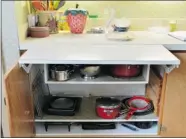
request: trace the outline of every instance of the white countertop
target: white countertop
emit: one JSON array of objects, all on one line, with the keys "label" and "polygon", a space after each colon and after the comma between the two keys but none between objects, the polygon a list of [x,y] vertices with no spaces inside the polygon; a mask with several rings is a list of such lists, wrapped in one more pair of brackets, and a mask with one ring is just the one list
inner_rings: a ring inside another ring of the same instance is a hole
[{"label": "white countertop", "polygon": [[[105,35],[106,34],[80,34],[62,33],[50,35],[49,37],[43,38],[29,38],[26,40],[22,42],[20,42],[20,50],[26,50],[35,47],[36,49],[42,46],[51,46],[54,48],[57,46],[66,46],[70,47],[76,45],[76,46],[87,45],[103,45],[101,44],[108,45],[149,45],[150,48],[150,45],[162,45],[166,47],[167,49],[172,50],[186,50],[186,42],[181,41],[165,34],[159,34],[151,32],[145,31],[132,31],[130,32],[134,35],[134,39],[131,41],[122,41],[108,40]],[[46,47],[41,47],[44,48]]]}]

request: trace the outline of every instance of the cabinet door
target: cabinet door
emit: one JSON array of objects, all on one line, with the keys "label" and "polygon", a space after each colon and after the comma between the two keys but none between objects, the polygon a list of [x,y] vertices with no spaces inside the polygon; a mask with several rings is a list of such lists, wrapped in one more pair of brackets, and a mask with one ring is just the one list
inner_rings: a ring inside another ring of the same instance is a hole
[{"label": "cabinet door", "polygon": [[168,74],[166,79],[165,80],[167,79],[166,84],[164,99],[164,103],[162,114],[162,127],[160,131],[160,135],[163,136],[168,137],[166,136],[173,137],[186,137],[186,53],[174,53],[176,57],[177,56],[180,59],[181,63],[179,67],[180,68],[175,69],[169,74]]},{"label": "cabinet door", "polygon": [[20,68],[18,64],[10,70],[5,76],[6,99],[7,103],[7,107],[9,114],[10,132],[10,136],[13,137],[32,137],[34,134],[34,114],[32,96],[30,90],[28,74],[21,68]]}]

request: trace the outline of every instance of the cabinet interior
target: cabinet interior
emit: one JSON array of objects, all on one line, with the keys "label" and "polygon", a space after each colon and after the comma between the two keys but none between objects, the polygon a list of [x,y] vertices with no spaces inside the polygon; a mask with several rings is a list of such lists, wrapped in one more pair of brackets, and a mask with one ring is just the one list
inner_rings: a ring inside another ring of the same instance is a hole
[{"label": "cabinet interior", "polygon": [[[158,135],[158,125],[159,119],[158,114],[158,110],[157,106],[160,98],[156,95],[157,90],[155,89],[157,88],[161,89],[158,83],[159,79],[150,68],[150,65],[144,65],[141,75],[132,79],[126,79],[118,80],[112,79],[106,80],[109,78],[98,79],[91,81],[86,82],[76,76],[78,78],[77,80],[73,79],[63,82],[54,81],[50,79],[48,65],[42,65],[36,64],[38,65],[33,65],[29,74],[31,88],[34,100],[35,116],[35,124],[36,136],[50,136],[77,135],[113,135]],[[153,101],[155,109],[154,113],[143,116],[134,116],[130,119],[126,120],[123,115],[115,119],[102,119],[97,116],[95,112],[95,98],[102,96],[106,96],[117,97],[121,99],[126,97],[137,96],[147,96]],[[81,103],[80,110],[75,116],[62,116],[48,115],[43,112],[42,109],[47,100],[47,97],[52,95],[53,96],[67,96],[71,97],[78,96],[83,98]],[[79,123],[84,123],[86,122],[112,122],[116,123],[116,129],[104,130],[83,130]],[[138,131],[133,131],[121,125],[122,123],[129,124],[132,122],[153,122],[153,126],[148,129],[142,129],[138,128]],[[60,123],[71,123],[71,129],[69,133],[67,126],[62,125],[52,125],[48,127],[48,131],[45,130],[45,123],[51,123],[49,122]],[[151,76],[153,72],[153,77]]]}]

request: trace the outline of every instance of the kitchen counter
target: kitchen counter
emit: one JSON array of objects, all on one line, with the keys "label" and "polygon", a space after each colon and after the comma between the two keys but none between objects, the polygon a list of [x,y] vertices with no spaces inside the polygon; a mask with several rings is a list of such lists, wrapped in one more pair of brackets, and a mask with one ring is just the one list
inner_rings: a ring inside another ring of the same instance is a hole
[{"label": "kitchen counter", "polygon": [[132,31],[130,32],[134,35],[134,39],[131,41],[122,41],[108,40],[105,35],[106,34],[74,34],[61,32],[57,34],[50,35],[49,37],[45,38],[29,38],[22,42],[20,42],[20,50],[26,50],[34,47],[36,48],[42,46],[51,46],[55,48],[57,46],[66,46],[70,47],[76,45],[74,46],[83,45],[103,45],[101,44],[108,45],[156,45],[162,45],[166,47],[167,49],[172,51],[175,50],[186,50],[186,42],[181,41],[165,34],[159,34],[151,32],[145,31]]}]

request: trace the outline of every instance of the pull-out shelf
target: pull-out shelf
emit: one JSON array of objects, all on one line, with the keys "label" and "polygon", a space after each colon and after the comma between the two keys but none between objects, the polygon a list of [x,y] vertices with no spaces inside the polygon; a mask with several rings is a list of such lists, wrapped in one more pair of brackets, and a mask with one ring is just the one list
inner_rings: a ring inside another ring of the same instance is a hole
[{"label": "pull-out shelf", "polygon": [[97,78],[93,79],[85,79],[81,77],[80,73],[76,73],[71,76],[69,80],[65,81],[56,81],[55,79],[51,79],[50,73],[50,69],[48,65],[45,64],[44,66],[45,78],[45,83],[50,84],[147,84],[148,82],[149,77],[150,65],[144,65],[142,69],[142,73],[139,76],[130,78],[116,78],[109,75],[99,75]]},{"label": "pull-out shelf", "polygon": [[129,64],[150,65],[179,65],[180,63],[179,59],[178,59],[171,53],[165,48],[161,45],[125,45],[121,46],[109,45],[97,45],[75,46],[67,47],[69,46],[63,46],[63,44],[60,45],[62,46],[41,46],[36,49],[37,48],[31,48],[27,50],[28,51],[24,53],[19,60],[20,65],[21,64]]},{"label": "pull-out shelf", "polygon": [[119,117],[115,119],[103,119],[97,116],[95,111],[96,109],[95,110],[96,103],[95,105],[96,99],[96,97],[84,97],[82,100],[82,101],[79,112],[74,116],[59,116],[43,114],[43,116],[42,118],[36,117],[35,121],[38,122],[73,122],[118,122],[135,121],[158,121],[158,117],[153,113],[147,115],[141,116],[132,116],[132,118],[127,120],[125,118],[126,114],[122,115]]}]

